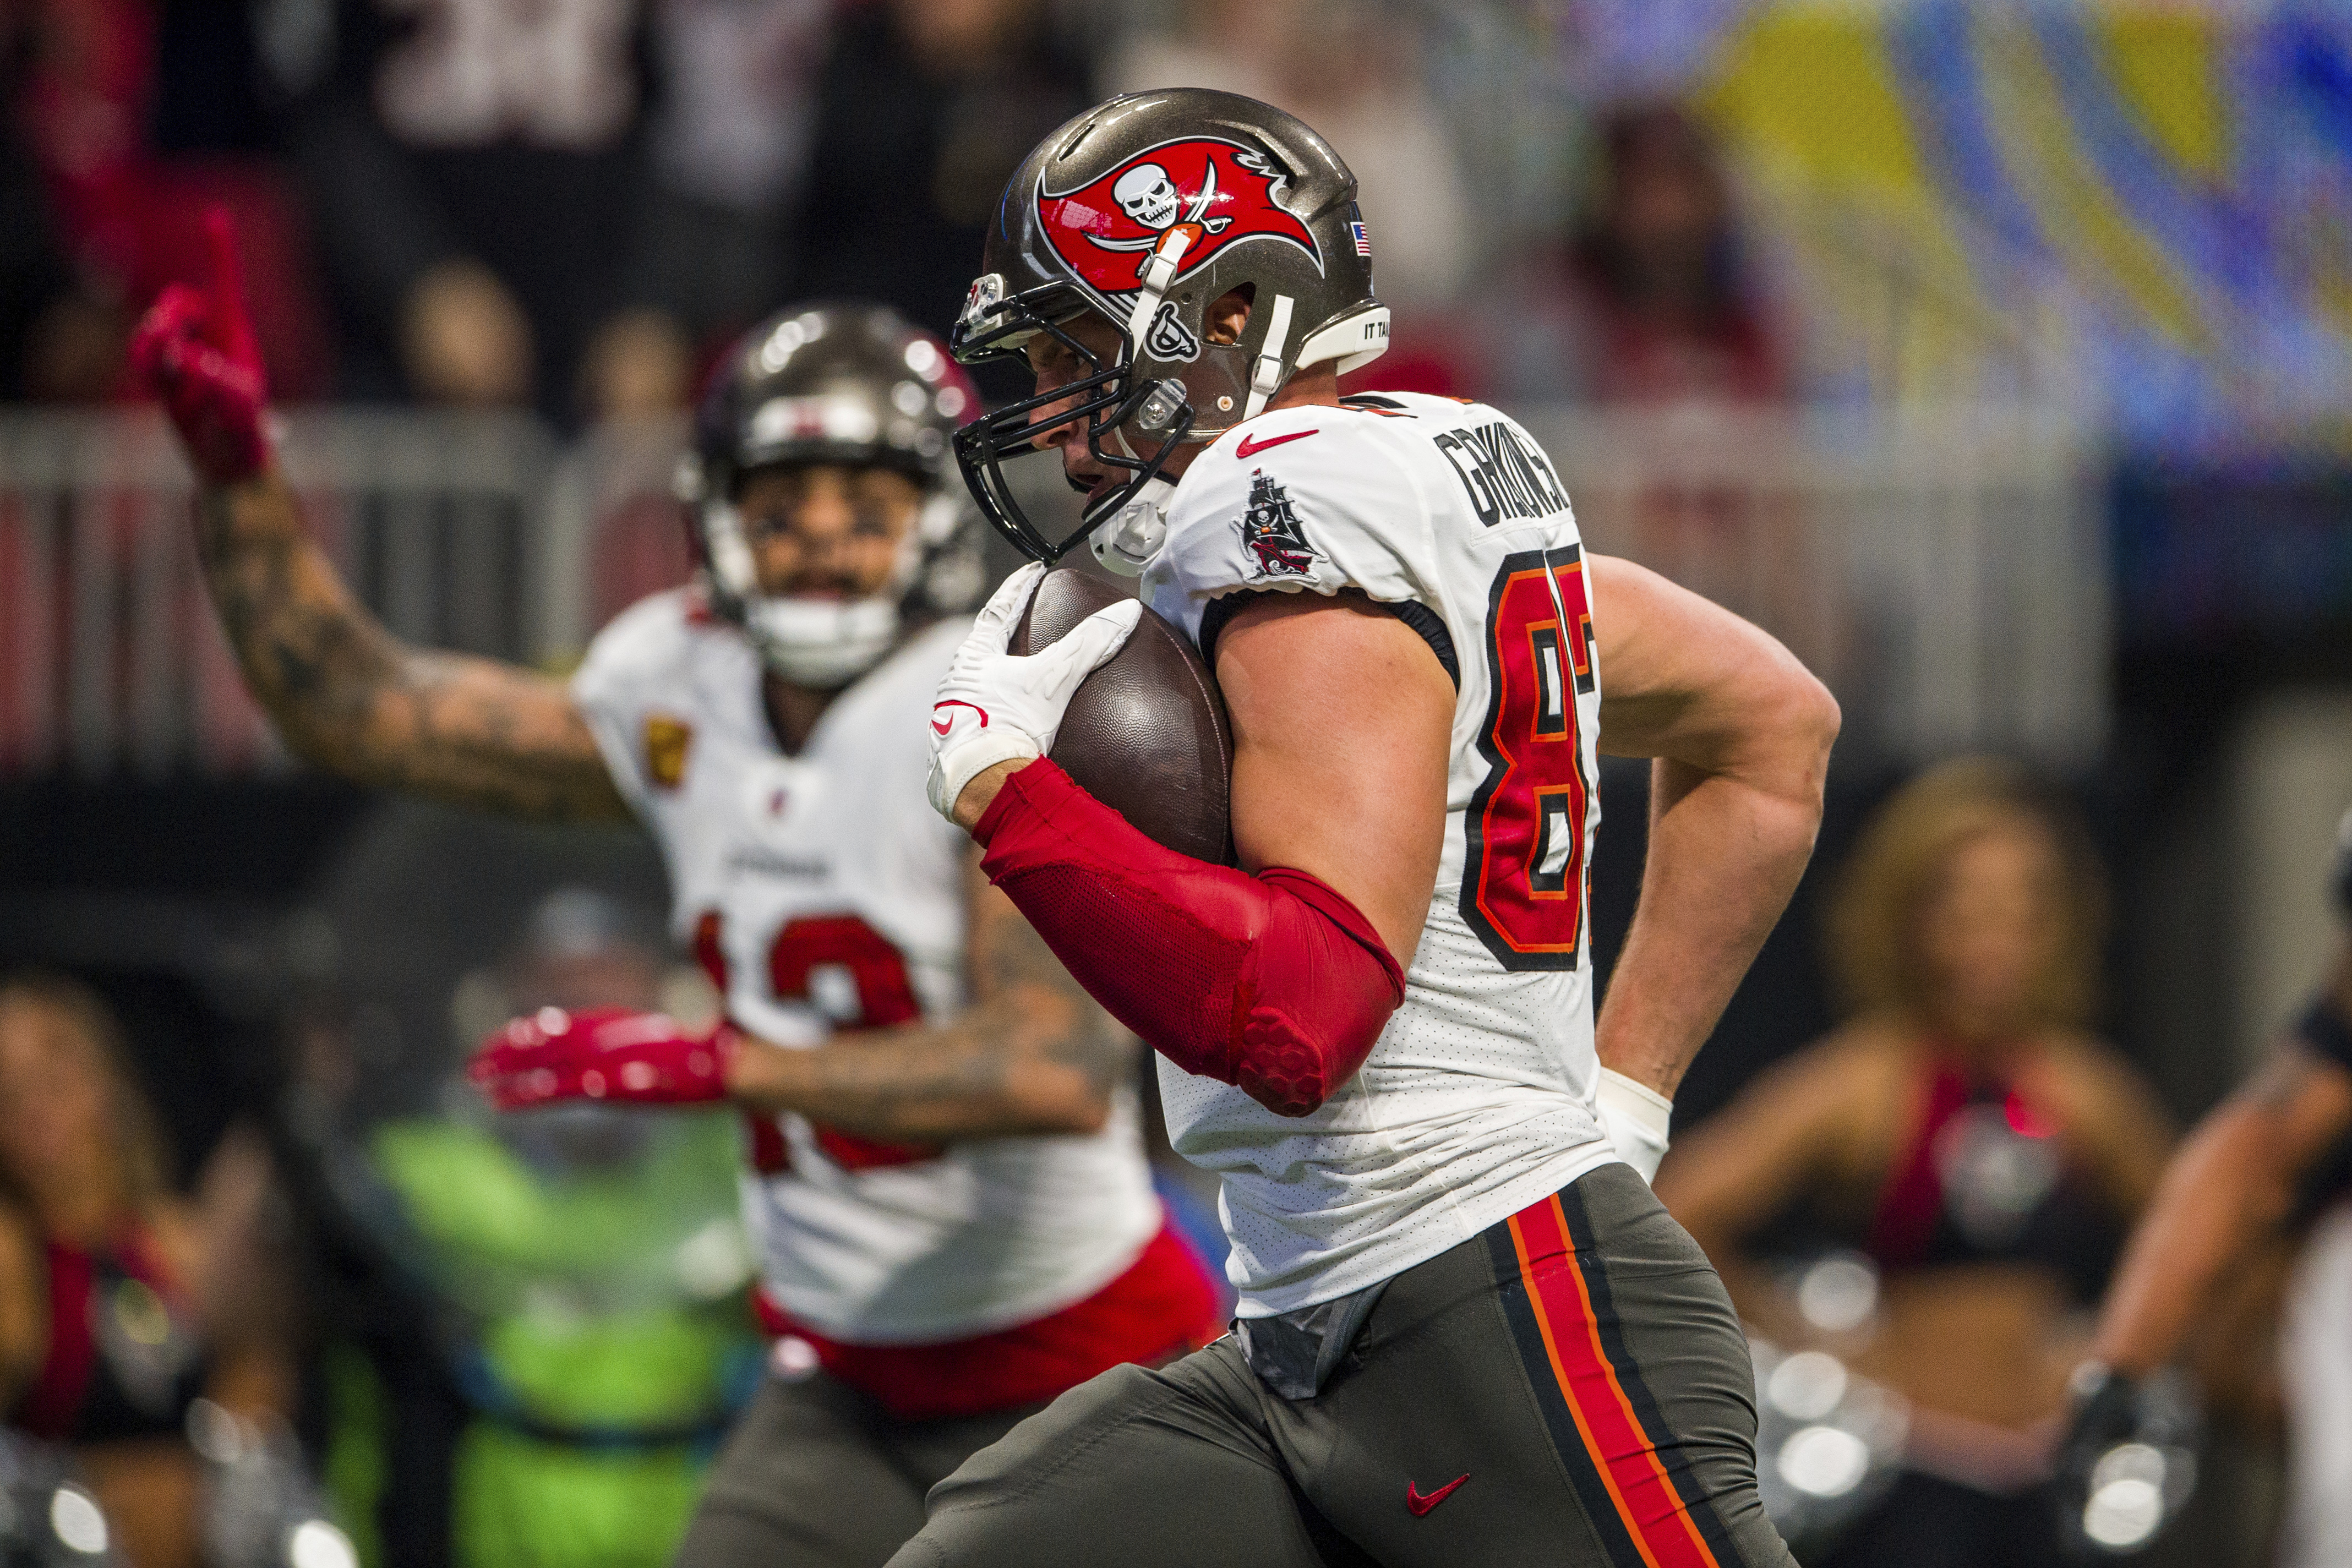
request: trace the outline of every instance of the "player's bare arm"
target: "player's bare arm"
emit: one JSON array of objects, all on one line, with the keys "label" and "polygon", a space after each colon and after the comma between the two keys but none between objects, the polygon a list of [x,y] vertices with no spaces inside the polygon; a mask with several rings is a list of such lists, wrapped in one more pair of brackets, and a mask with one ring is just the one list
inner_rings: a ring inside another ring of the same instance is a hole
[{"label": "player's bare arm", "polygon": [[1801,878],[1819,826],[1827,762],[1841,720],[1833,697],[1781,644],[1752,624],[1630,561],[1588,556],[1602,694],[1600,750],[1609,755],[1654,758],[1648,850],[1638,906],[1595,1026],[1602,1065],[1670,1097]]},{"label": "player's bare arm", "polygon": [[619,821],[629,815],[588,727],[562,681],[494,661],[410,646],[394,637],[356,602],[317,545],[307,538],[293,493],[274,470],[232,487],[206,486],[198,502],[198,549],[208,585],[247,683],[292,751],[316,765],[363,783],[408,789],[455,802],[544,819]]},{"label": "player's bare arm", "polygon": [[1284,865],[1310,873],[1349,898],[1372,923],[1391,954],[1408,960],[1418,945],[1444,841],[1446,762],[1454,703],[1451,683],[1427,643],[1399,619],[1360,598],[1268,593],[1234,615],[1218,642],[1216,673],[1234,730],[1231,815],[1236,850],[1245,870]]},{"label": "player's bare arm", "polygon": [[989,886],[974,868],[970,874],[971,915],[968,945],[973,1003],[950,1022],[856,1032],[808,1051],[748,1042],[729,1065],[728,1084],[734,1098],[759,1110],[794,1113],[856,1134],[895,1142],[940,1142],[964,1138],[1097,1131],[1108,1117],[1113,1090],[1132,1061],[1132,1039],[1081,989],[1003,894]]},{"label": "player's bare arm", "polygon": [[627,814],[586,725],[559,682],[488,661],[411,648],[395,640],[358,605],[302,527],[299,507],[275,463],[267,426],[267,388],[240,286],[235,246],[225,214],[208,214],[209,281],[202,290],[177,284],[165,290],[142,323],[131,347],[132,375],[163,401],[199,481],[198,548],[208,584],[249,685],[298,756],[361,782],[409,789],[446,800],[535,816],[616,820]]},{"label": "player's bare arm", "polygon": [[[2168,1166],[2143,1219],[2130,1239],[2104,1305],[2093,1355],[2127,1375],[2143,1375],[2172,1361],[2222,1280],[2250,1249],[2275,1232],[2293,1209],[2297,1182],[2352,1125],[2352,1072],[2289,1040],[2257,1074],[2194,1130]],[[2352,946],[2340,953],[2327,990],[2339,1015],[2352,1017]]]}]

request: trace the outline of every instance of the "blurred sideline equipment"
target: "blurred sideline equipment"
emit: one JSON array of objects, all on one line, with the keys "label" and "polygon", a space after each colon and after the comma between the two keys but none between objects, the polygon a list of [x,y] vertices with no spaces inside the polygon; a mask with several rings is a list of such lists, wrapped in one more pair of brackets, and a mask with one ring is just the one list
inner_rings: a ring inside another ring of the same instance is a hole
[{"label": "blurred sideline equipment", "polygon": [[[2061,1518],[2093,1542],[2129,1551],[2152,1542],[2176,1512],[2168,1469],[2149,1464],[2136,1449],[2164,1448],[2133,1433],[2154,1418],[2143,1413],[2232,1266],[2251,1247],[2352,1187],[2346,1140],[2352,1133],[2352,942],[2340,942],[2331,974],[2266,1064],[2205,1118],[2185,1141],[2135,1234],[2105,1301],[2092,1358],[2074,1375],[2075,1398],[2059,1455]],[[2352,1453],[2336,1453],[2329,1464],[2298,1453],[2292,1468],[2300,1494],[2289,1500],[2291,1521],[2352,1518]],[[2352,811],[2347,811],[2327,877],[2340,918],[2352,927]],[[2307,1528],[2282,1542],[2283,1568],[2319,1568],[2332,1560],[2328,1544]],[[2342,1439],[2327,1424],[2296,1420],[2290,1437],[2297,1443]],[[2131,1506],[2120,1511],[2110,1504],[2118,1494]]]},{"label": "blurred sideline equipment", "polygon": [[2198,1449],[2202,1435],[2196,1403],[2184,1377],[2170,1369],[2140,1380],[2123,1376],[2095,1363],[2086,1363],[2075,1375],[2068,1428],[2054,1467],[2053,1486],[2062,1535],[2071,1554],[2080,1561],[2136,1554],[2152,1544],[2186,1505],[2195,1488]]},{"label": "blurred sideline equipment", "polygon": [[[714,1469],[681,1556],[695,1563],[774,1553],[787,1539],[845,1568],[877,1563],[920,1524],[922,1492],[1033,1406],[1112,1364],[1165,1355],[1213,1334],[1215,1290],[1152,1196],[1125,1071],[1132,1048],[1033,946],[1004,901],[968,879],[964,841],[924,802],[923,713],[962,626],[919,596],[948,593],[949,432],[973,405],[970,385],[939,343],[870,306],[786,310],[732,350],[705,412],[685,484],[709,568],[693,585],[645,599],[604,631],[569,685],[511,665],[404,646],[358,608],[304,532],[292,494],[277,470],[203,491],[199,543],[248,678],[299,751],[351,777],[535,817],[643,820],[663,843],[671,873],[675,936],[691,946],[746,1038],[698,1073],[674,1039],[606,1079],[588,1060],[622,1025],[602,1020],[591,1043],[563,1021],[526,1048],[578,1062],[535,1097],[629,1101],[710,1092],[712,1065],[747,1114],[742,1205],[763,1276],[757,1301],[782,1347]],[[193,438],[209,431],[185,384],[209,372],[183,315],[151,314],[142,340]]]}]

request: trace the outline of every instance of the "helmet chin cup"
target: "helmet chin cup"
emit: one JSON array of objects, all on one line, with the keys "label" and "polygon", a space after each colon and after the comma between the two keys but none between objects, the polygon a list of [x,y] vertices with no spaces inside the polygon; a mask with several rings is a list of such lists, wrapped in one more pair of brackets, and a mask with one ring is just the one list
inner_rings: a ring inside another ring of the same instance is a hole
[{"label": "helmet chin cup", "polygon": [[1097,560],[1108,570],[1122,577],[1139,577],[1164,543],[1167,534],[1166,504],[1173,496],[1174,485],[1155,477],[1141,486],[1140,491],[1108,518],[1093,528],[1088,537],[1089,547]]},{"label": "helmet chin cup", "polygon": [[897,642],[900,622],[898,601],[894,595],[850,601],[793,597],[760,597],[745,605],[744,624],[765,665],[787,682],[814,689],[835,690],[858,678],[887,654]]}]

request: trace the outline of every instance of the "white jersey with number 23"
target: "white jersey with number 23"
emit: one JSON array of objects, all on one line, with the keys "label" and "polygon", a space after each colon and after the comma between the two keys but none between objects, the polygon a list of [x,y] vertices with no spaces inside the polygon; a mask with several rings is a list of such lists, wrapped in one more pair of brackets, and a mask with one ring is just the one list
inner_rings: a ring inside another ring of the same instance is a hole
[{"label": "white jersey with number 23", "polygon": [[[840,1030],[950,1019],[964,1003],[968,838],[932,811],[925,797],[926,726],[935,689],[971,621],[956,619],[922,631],[833,701],[797,755],[783,755],[764,716],[758,655],[736,628],[700,611],[690,590],[650,597],[617,617],[596,639],[572,686],[623,794],[660,841],[671,877],[675,929],[723,979],[729,1017],[754,1035],[786,1047],[817,1046]],[[846,1343],[919,1343],[968,1338],[1039,1319],[1092,1295],[1135,1262],[1161,1223],[1139,1144],[1132,1092],[1121,1087],[1108,1127],[1094,1135],[1000,1137],[925,1147],[887,1145],[817,1125],[796,1114],[753,1120],[752,1167],[743,1175],[744,1216],[760,1249],[765,1291],[792,1320]]]}]

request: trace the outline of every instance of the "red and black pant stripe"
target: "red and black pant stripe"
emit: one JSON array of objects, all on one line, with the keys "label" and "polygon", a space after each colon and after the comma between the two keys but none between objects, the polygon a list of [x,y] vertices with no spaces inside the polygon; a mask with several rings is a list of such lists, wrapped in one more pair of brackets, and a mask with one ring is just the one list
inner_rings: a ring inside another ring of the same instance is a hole
[{"label": "red and black pant stripe", "polygon": [[1742,1561],[1627,1340],[1583,1196],[1572,1186],[1521,1211],[1486,1233],[1504,1312],[1535,1396],[1573,1485],[1615,1568],[1736,1568]]}]

